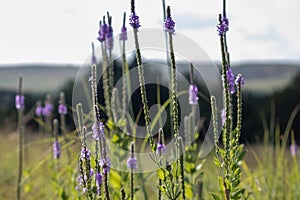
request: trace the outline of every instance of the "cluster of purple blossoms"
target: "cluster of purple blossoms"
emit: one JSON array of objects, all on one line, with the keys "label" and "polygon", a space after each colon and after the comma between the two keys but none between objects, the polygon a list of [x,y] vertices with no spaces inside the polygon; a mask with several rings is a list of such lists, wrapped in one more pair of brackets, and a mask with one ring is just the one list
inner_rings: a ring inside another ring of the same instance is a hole
[{"label": "cluster of purple blossoms", "polygon": [[96,140],[100,140],[98,139],[103,138],[104,134],[104,126],[102,122],[95,122],[93,126],[92,127],[93,133],[92,137]]},{"label": "cluster of purple blossoms", "polygon": [[298,149],[298,145],[296,144],[291,144],[290,146],[290,150],[291,156],[295,157],[297,155]]},{"label": "cluster of purple blossoms", "polygon": [[235,83],[237,86],[240,85],[241,85],[241,86],[245,84],[244,78],[243,78],[241,74],[238,74],[236,78]]},{"label": "cluster of purple blossoms", "polygon": [[165,20],[164,26],[166,31],[171,33],[175,33],[175,28],[174,30],[175,24],[174,20],[170,17],[166,17],[168,18]]},{"label": "cluster of purple blossoms", "polygon": [[197,105],[198,103],[199,97],[197,96],[198,92],[198,89],[196,85],[194,84],[195,85],[190,85],[189,90],[189,104],[192,105]]},{"label": "cluster of purple blossoms", "polygon": [[105,41],[107,32],[108,32],[108,27],[106,23],[105,24],[105,20],[102,25],[100,21],[100,29],[98,33],[99,35],[97,39],[101,42]]},{"label": "cluster of purple blossoms", "polygon": [[138,29],[140,27],[139,16],[135,14],[137,13],[133,12],[132,12],[130,16],[129,23],[134,29]]},{"label": "cluster of purple blossoms", "polygon": [[60,146],[58,140],[55,140],[54,144],[53,145],[53,153],[54,159],[58,159],[60,156]]},{"label": "cluster of purple blossoms", "polygon": [[103,182],[103,177],[101,173],[97,172],[95,176],[95,178],[97,189],[97,193],[99,196],[100,192],[100,188]]},{"label": "cluster of purple blossoms", "polygon": [[110,169],[111,163],[109,158],[102,158],[104,159],[100,159],[99,164],[102,168],[103,169],[103,173],[105,174],[109,173]]},{"label": "cluster of purple blossoms", "polygon": [[90,150],[88,150],[84,145],[81,149],[81,153],[80,157],[81,159],[85,159],[90,160]]},{"label": "cluster of purple blossoms", "polygon": [[165,144],[163,144],[159,142],[157,145],[156,153],[160,155],[163,154],[165,154],[166,149]]},{"label": "cluster of purple blossoms", "polygon": [[22,110],[22,112],[25,108],[25,99],[24,95],[21,95],[17,94],[15,98],[15,105],[17,110]]},{"label": "cluster of purple blossoms", "polygon": [[42,114],[45,116],[50,116],[53,110],[53,104],[49,102],[47,102],[44,107],[42,111]]},{"label": "cluster of purple blossoms", "polygon": [[128,157],[127,164],[128,168],[133,169],[137,169],[137,161],[136,157],[130,157],[129,159]]},{"label": "cluster of purple blossoms", "polygon": [[127,34],[127,29],[125,25],[123,25],[121,29],[121,34],[120,32],[119,39],[122,41],[124,41],[128,39]]},{"label": "cluster of purple blossoms", "polygon": [[68,113],[67,106],[64,104],[59,104],[58,109],[58,113],[64,115],[66,115]]},{"label": "cluster of purple blossoms", "polygon": [[233,73],[231,69],[231,68],[228,67],[227,71],[226,72],[227,79],[228,83],[229,90],[231,94],[234,94],[235,90],[234,78],[235,78]]},{"label": "cluster of purple blossoms", "polygon": [[220,22],[217,26],[217,31],[219,36],[225,35],[225,34],[229,29],[229,21],[226,17],[222,17],[222,18]]},{"label": "cluster of purple blossoms", "polygon": [[35,114],[39,117],[41,117],[42,116],[43,108],[41,105],[37,105],[36,109],[35,110]]}]

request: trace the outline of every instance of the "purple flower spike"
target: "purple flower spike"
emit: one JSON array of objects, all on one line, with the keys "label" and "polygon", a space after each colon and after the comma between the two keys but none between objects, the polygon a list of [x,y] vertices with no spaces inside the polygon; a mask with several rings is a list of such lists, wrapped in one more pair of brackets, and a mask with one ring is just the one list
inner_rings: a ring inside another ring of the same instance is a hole
[{"label": "purple flower spike", "polygon": [[22,110],[23,111],[25,107],[25,97],[22,95],[18,95],[20,94],[16,95],[15,100],[15,105],[17,110]]},{"label": "purple flower spike", "polygon": [[98,187],[102,185],[102,183],[103,177],[101,173],[97,172],[95,177],[96,183],[96,184]]},{"label": "purple flower spike", "polygon": [[130,22],[129,23],[134,29],[138,29],[140,26],[139,17],[140,16],[136,15],[136,13],[131,13],[130,18]]},{"label": "purple flower spike", "polygon": [[42,112],[44,116],[50,116],[53,110],[53,104],[49,102],[47,102],[44,107]]},{"label": "purple flower spike", "polygon": [[175,31],[174,26],[175,28],[175,23],[171,16],[171,12],[170,7],[169,5],[167,8],[167,18],[166,18],[164,26],[165,26],[165,30],[171,33],[174,33]]},{"label": "purple flower spike", "polygon": [[127,34],[127,30],[126,26],[122,26],[120,36],[119,37],[121,41],[124,41],[128,39]]},{"label": "purple flower spike", "polygon": [[290,152],[293,157],[295,157],[297,154],[298,149],[298,145],[296,144],[291,144],[290,147]]},{"label": "purple flower spike", "polygon": [[90,152],[87,148],[83,146],[81,150],[81,154],[80,157],[81,159],[85,159],[90,160]]},{"label": "purple flower spike", "polygon": [[221,110],[221,120],[222,126],[224,126],[226,119],[226,112],[224,108]]},{"label": "purple flower spike", "polygon": [[98,139],[103,138],[104,134],[104,126],[102,122],[97,123],[96,121],[92,127],[93,133],[92,137],[96,140],[100,140]]},{"label": "purple flower spike", "polygon": [[43,108],[41,105],[38,105],[35,110],[35,114],[39,117],[41,117],[42,116]]},{"label": "purple flower spike", "polygon": [[157,146],[156,153],[159,154],[165,154],[166,148],[164,144],[158,143]]},{"label": "purple flower spike", "polygon": [[98,33],[99,35],[97,39],[101,42],[105,41],[107,32],[108,32],[108,27],[106,23],[105,22],[105,18],[102,20],[104,21],[102,25],[100,21],[100,29]]},{"label": "purple flower spike", "polygon": [[104,158],[106,159],[100,159],[99,164],[102,168],[103,169],[103,173],[106,174],[110,171],[110,169],[111,163],[109,158]]},{"label": "purple flower spike", "polygon": [[137,169],[137,161],[136,157],[130,157],[129,159],[128,157],[127,164],[128,168],[133,169]]},{"label": "purple flower spike", "polygon": [[226,74],[228,82],[229,90],[232,95],[235,91],[234,82],[234,75],[231,69],[229,67],[226,72]]},{"label": "purple flower spike", "polygon": [[241,86],[245,84],[244,78],[243,78],[241,74],[238,74],[236,78],[235,83],[238,87],[239,84]]},{"label": "purple flower spike", "polygon": [[68,113],[66,105],[62,104],[59,104],[58,111],[59,114],[66,115]]},{"label": "purple flower spike", "polygon": [[175,28],[175,23],[172,18],[167,18],[165,22],[165,30],[169,32],[174,33],[175,31],[174,26]]},{"label": "purple flower spike", "polygon": [[56,140],[53,145],[53,153],[54,159],[58,159],[60,156],[60,146],[58,140]]},{"label": "purple flower spike", "polygon": [[198,93],[198,89],[196,85],[194,84],[195,85],[190,85],[189,90],[189,104],[192,105],[197,105],[198,103],[198,99],[199,99],[197,95]]},{"label": "purple flower spike", "polygon": [[220,36],[225,35],[225,34],[229,29],[229,21],[226,17],[222,17],[222,19],[221,19],[219,24],[217,26],[218,35]]}]

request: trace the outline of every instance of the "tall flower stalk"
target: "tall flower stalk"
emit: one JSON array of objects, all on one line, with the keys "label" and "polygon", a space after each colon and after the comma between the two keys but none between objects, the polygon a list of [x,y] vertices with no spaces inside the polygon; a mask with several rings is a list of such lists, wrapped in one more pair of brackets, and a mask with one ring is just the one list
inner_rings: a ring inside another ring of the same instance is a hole
[{"label": "tall flower stalk", "polygon": [[106,40],[106,45],[108,53],[108,65],[109,83],[109,88],[110,96],[112,95],[112,91],[114,87],[114,65],[112,56],[113,44],[114,40],[113,35],[112,20],[112,16],[110,16],[109,12],[107,12],[108,28],[107,27]]},{"label": "tall flower stalk", "polygon": [[[223,199],[229,200],[232,199],[247,199],[249,196],[244,189],[239,186],[241,179],[241,170],[238,163],[242,160],[244,155],[243,146],[239,144],[239,140],[241,132],[242,118],[242,99],[241,86],[245,83],[243,78],[239,73],[235,82],[233,73],[230,67],[230,62],[228,49],[227,45],[226,34],[229,29],[229,21],[226,15],[226,11],[225,7],[226,1],[224,0],[223,3],[223,14],[219,14],[219,23],[217,27],[218,34],[220,38],[222,61],[222,77],[223,85],[224,105],[224,109],[221,113],[222,123],[222,129],[224,150],[220,149],[218,135],[218,115],[216,103],[216,98],[212,95],[211,101],[213,124],[214,131],[215,149],[216,157],[215,162],[221,172],[221,176],[219,177],[220,189],[222,193]],[[235,85],[237,88],[237,123],[234,129],[232,107],[233,105],[232,100],[232,96],[235,92]],[[219,199],[218,195],[212,193],[213,199]]]},{"label": "tall flower stalk", "polygon": [[132,26],[134,34],[135,45],[136,49],[136,58],[138,66],[138,73],[140,88],[143,106],[143,109],[145,117],[145,123],[147,131],[147,135],[149,136],[149,140],[152,151],[156,151],[156,146],[153,140],[150,117],[149,112],[149,108],[147,102],[147,97],[145,85],[144,74],[143,63],[142,61],[138,38],[138,30],[140,26],[139,16],[136,14],[135,9],[135,1],[131,0],[131,6],[130,25]]},{"label": "tall flower stalk", "polygon": [[19,160],[18,165],[19,163],[18,170],[17,191],[17,200],[20,200],[21,198],[21,183],[22,179],[23,163],[23,114],[25,107],[25,98],[22,92],[23,80],[23,76],[20,75],[19,77],[18,90],[17,94],[15,98],[15,105],[18,112],[18,122],[19,140]]},{"label": "tall flower stalk", "polygon": [[169,5],[167,8],[167,16],[165,22],[165,29],[168,33],[169,48],[170,52],[171,70],[171,85],[172,115],[173,129],[176,147],[175,148],[177,163],[177,167],[180,167],[181,191],[182,199],[186,199],[185,192],[184,170],[184,163],[183,165],[184,155],[184,151],[180,150],[182,146],[181,146],[179,138],[179,133],[178,114],[177,93],[177,85],[176,66],[175,55],[174,51],[173,42],[173,35],[175,32],[175,23],[171,16],[171,10]]},{"label": "tall flower stalk", "polygon": [[106,111],[106,115],[110,118],[112,117],[111,115],[110,102],[110,92],[109,75],[108,62],[107,49],[106,44],[106,40],[108,29],[108,27],[105,21],[105,16],[103,16],[103,24],[101,20],[100,23],[100,29],[98,33],[99,35],[97,39],[98,39],[101,44],[102,56],[102,70],[103,78],[102,76],[104,94],[105,106]]}]

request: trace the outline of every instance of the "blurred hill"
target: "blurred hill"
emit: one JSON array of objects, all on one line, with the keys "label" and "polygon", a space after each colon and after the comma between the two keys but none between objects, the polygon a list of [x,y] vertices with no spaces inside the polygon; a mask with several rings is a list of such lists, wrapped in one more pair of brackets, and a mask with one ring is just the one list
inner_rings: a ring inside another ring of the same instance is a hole
[{"label": "blurred hill", "polygon": [[62,86],[68,81],[74,79],[78,70],[79,66],[70,64],[21,64],[15,65],[11,64],[9,65],[0,65],[0,90],[5,91],[16,91],[17,83],[19,75],[23,73],[24,79],[24,92],[31,92],[35,93],[44,92],[50,92],[58,90]]},{"label": "blurred hill", "polygon": [[[74,79],[79,68],[79,65],[71,64],[21,64],[15,65],[9,64],[11,65],[0,65],[0,91],[16,91],[17,82],[19,74],[23,74],[24,78],[24,91],[36,93],[48,91],[48,92],[55,91],[62,86],[68,81]],[[273,93],[287,86],[296,74],[300,72],[300,64],[279,63],[255,62],[249,62],[247,63],[239,63],[233,64],[232,69],[235,74],[241,73],[245,77],[246,83],[244,87],[245,91],[264,94],[269,93]]]}]

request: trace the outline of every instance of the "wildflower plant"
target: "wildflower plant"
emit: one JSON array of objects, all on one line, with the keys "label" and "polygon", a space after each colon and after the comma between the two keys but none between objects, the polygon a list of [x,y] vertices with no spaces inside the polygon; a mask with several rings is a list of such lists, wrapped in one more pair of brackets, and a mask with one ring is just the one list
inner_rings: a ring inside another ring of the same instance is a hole
[{"label": "wildflower plant", "polygon": [[[227,46],[226,34],[229,29],[229,21],[226,15],[225,5],[226,1],[224,3],[223,15],[219,14],[219,23],[217,27],[218,34],[220,38],[222,59],[222,78],[223,84],[224,106],[224,111],[222,111],[222,129],[224,150],[220,148],[218,134],[218,114],[216,104],[216,99],[213,95],[211,98],[212,112],[215,139],[215,151],[216,155],[215,160],[215,164],[219,167],[221,174],[219,177],[219,186],[223,197],[219,197],[216,193],[212,193],[213,199],[224,199],[228,200],[233,199],[247,199],[249,196],[245,189],[240,187],[241,177],[241,169],[240,165],[246,152],[243,149],[243,145],[239,144],[239,140],[241,132],[242,116],[242,94],[241,92],[244,81],[243,77],[239,74],[235,81],[233,73],[230,67],[230,63],[229,54]],[[233,104],[231,95],[235,93],[235,88],[236,86],[237,104],[236,125],[232,124],[234,123],[232,110]]]}]

